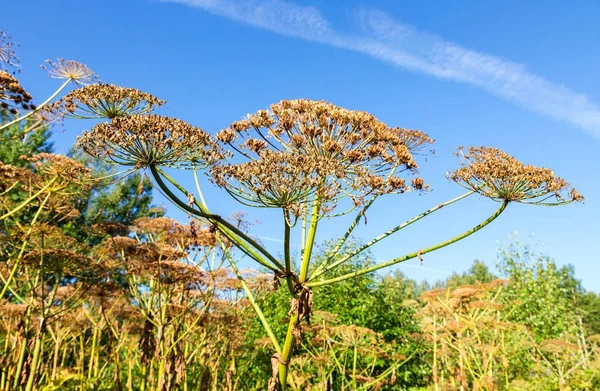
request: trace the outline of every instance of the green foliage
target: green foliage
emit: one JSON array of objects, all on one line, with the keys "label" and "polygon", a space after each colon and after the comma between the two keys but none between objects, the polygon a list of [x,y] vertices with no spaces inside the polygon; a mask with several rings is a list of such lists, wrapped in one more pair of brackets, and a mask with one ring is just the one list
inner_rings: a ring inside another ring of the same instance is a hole
[{"label": "green foliage", "polygon": [[[31,156],[38,153],[48,152],[52,152],[52,144],[49,140],[51,135],[49,128],[45,126],[31,132],[23,133],[23,130],[31,126],[33,120],[28,120],[21,123],[12,125],[0,132],[0,161],[6,164],[10,164],[17,167],[28,167],[30,163],[19,158],[22,156]],[[0,124],[7,123],[12,119],[13,115],[5,111],[0,110]]]},{"label": "green foliage", "polygon": [[552,259],[546,256],[535,255],[529,246],[515,242],[500,251],[498,267],[502,273],[510,282],[502,297],[503,302],[510,305],[512,314],[509,320],[525,325],[533,330],[537,339],[542,340],[559,337],[573,331],[574,319],[579,319],[580,313],[576,306],[579,295],[582,289],[579,282],[574,276],[574,270],[572,266],[558,267]]},{"label": "green foliage", "polygon": [[583,292],[578,296],[577,305],[582,314],[582,320],[585,331],[587,335],[600,335],[600,295],[594,292]]},{"label": "green foliage", "polygon": [[[418,287],[416,281],[409,279],[399,271],[382,277],[372,274],[363,275],[354,279],[314,288],[314,293],[318,298],[314,305],[315,313],[334,315],[336,328],[332,328],[332,338],[337,338],[336,329],[351,325],[370,330],[381,336],[388,353],[394,355],[384,359],[376,360],[374,376],[399,363],[399,357],[412,357],[408,361],[394,370],[394,383],[381,385],[381,390],[402,390],[411,385],[425,384],[429,373],[429,366],[420,359],[422,352],[421,345],[410,338],[411,334],[419,332],[419,326],[414,314],[418,308],[417,297]],[[278,338],[285,337],[289,307],[289,296],[284,285],[276,291],[265,295],[259,298],[259,304]],[[373,264],[370,252],[362,252],[325,276],[330,278]],[[315,265],[325,259],[334,247],[336,242],[331,241],[320,245],[315,255]],[[308,354],[315,354],[315,350],[322,353],[322,347],[317,348],[311,345],[311,338],[316,337],[311,334],[303,345],[296,353],[300,359]],[[338,260],[359,247],[362,243],[350,239],[333,259]],[[248,342],[266,337],[259,323],[255,321],[253,326],[246,335]],[[269,355],[264,351],[258,372],[268,369]],[[316,378],[318,370],[313,364],[305,364],[302,370],[311,371]],[[342,382],[342,378],[337,375],[338,382]],[[330,375],[335,378],[336,370]],[[340,357],[345,356],[340,351]],[[388,378],[391,372],[387,372]]]},{"label": "green foliage", "polygon": [[150,216],[157,217],[164,215],[164,211],[152,206],[152,184],[149,179],[139,174],[129,176],[109,188],[104,187],[100,190],[93,193],[88,202],[85,215],[86,222],[90,224],[102,222],[117,222],[128,225],[136,219],[140,217]]},{"label": "green foliage", "polygon": [[437,288],[441,288],[445,287],[450,288],[455,288],[462,285],[491,282],[498,277],[490,272],[488,265],[479,260],[475,260],[469,270],[461,274],[455,272],[444,281],[440,281],[434,286]]}]

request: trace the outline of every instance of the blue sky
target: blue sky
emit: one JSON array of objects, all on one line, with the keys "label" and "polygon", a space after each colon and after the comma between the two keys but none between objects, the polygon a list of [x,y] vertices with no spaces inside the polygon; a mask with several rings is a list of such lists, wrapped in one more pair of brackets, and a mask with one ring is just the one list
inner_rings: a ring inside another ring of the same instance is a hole
[{"label": "blue sky", "polygon": [[[37,67],[44,59],[62,57],[84,62],[98,73],[103,81],[146,90],[169,103],[160,113],[184,119],[213,133],[249,113],[283,99],[305,98],[324,99],[348,108],[369,111],[390,125],[421,129],[436,139],[436,154],[421,160],[421,174],[434,190],[426,195],[410,194],[385,198],[368,213],[368,224],[357,231],[357,236],[366,240],[432,206],[461,194],[461,188],[445,179],[444,174],[456,167],[455,148],[461,145],[486,145],[498,147],[527,163],[550,167],[586,196],[586,203],[556,208],[511,205],[501,217],[484,230],[455,245],[426,256],[422,267],[417,259],[398,266],[407,276],[435,281],[455,270],[464,271],[476,257],[493,264],[498,247],[509,242],[512,232],[561,264],[572,263],[586,288],[600,291],[598,257],[600,230],[600,185],[597,179],[600,168],[600,52],[598,47],[600,6],[597,1],[411,2],[373,1],[192,0],[148,1],[32,1],[2,3],[3,29],[20,43],[21,80],[39,102],[59,86]],[[474,196],[411,227],[373,249],[376,259],[389,259],[447,239],[487,218],[499,205]],[[277,254],[281,235],[280,215],[275,211],[249,210],[249,218],[262,220],[255,228],[269,248]],[[55,130],[56,152],[65,152],[90,122],[78,121]],[[207,184],[207,194],[212,210],[221,214],[243,209]],[[344,219],[325,223],[320,232],[322,240],[344,228]],[[169,206],[173,217],[186,218]]]}]

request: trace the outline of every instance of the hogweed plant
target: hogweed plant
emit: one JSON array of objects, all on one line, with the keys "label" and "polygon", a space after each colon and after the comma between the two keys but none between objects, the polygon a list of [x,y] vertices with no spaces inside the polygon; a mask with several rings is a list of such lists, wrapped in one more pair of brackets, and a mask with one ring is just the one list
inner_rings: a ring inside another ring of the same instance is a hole
[{"label": "hogweed plant", "polygon": [[[86,66],[73,61],[57,60],[48,69],[51,77],[64,80],[63,84],[40,105],[32,106],[30,97],[14,77],[0,69],[0,103],[14,114],[14,119],[0,126],[0,130],[37,116],[104,120],[79,137],[78,146],[91,156],[126,168],[121,177],[142,169],[148,172],[161,192],[200,226],[208,227],[213,242],[236,275],[250,305],[256,313],[273,347],[273,372],[268,385],[269,390],[287,390],[289,368],[296,344],[302,341],[302,329],[312,315],[314,288],[358,277],[430,253],[468,237],[491,223],[513,202],[551,206],[583,201],[583,197],[549,169],[526,165],[498,149],[486,147],[459,149],[462,165],[447,177],[467,189],[466,193],[435,206],[397,225],[341,257],[337,256],[374,202],[384,196],[428,191],[429,187],[418,174],[417,156],[429,153],[434,140],[421,131],[389,126],[367,112],[346,109],[327,102],[302,99],[283,100],[233,123],[213,136],[185,121],[151,113],[165,102],[143,91],[106,84],[94,84],[95,76]],[[473,195],[478,194],[500,203],[498,210],[477,225],[452,238],[376,264],[331,276],[336,269],[381,241],[388,239],[403,229],[445,207]],[[280,210],[283,241],[280,257],[275,256],[243,229],[212,210],[202,190],[200,174],[206,174],[212,183],[245,206]],[[283,282],[291,299],[287,332],[283,340],[277,338],[231,253],[233,249],[272,273],[276,283]],[[351,223],[339,236],[332,252],[316,264],[313,250],[324,220],[351,215]],[[157,273],[152,278],[132,272],[130,276],[163,285],[162,278],[172,272],[162,268],[184,255],[182,251],[151,250],[168,260],[155,269],[144,263],[143,273]],[[160,358],[152,364],[155,378],[164,384],[176,382],[177,373],[166,371],[173,362],[164,361],[164,355],[172,351],[166,338],[179,338],[163,334]],[[167,327],[167,314],[142,304],[140,309],[153,330]],[[170,176],[164,168],[189,169],[196,183],[196,189],[187,189]],[[146,293],[132,291],[137,303],[155,303]],[[292,257],[291,244],[298,239],[302,245],[297,263]],[[182,292],[161,289],[161,300],[179,297]],[[178,266],[178,278],[192,278],[195,273]],[[69,84],[78,87],[56,100]],[[39,188],[33,199],[38,199],[47,189]],[[7,211],[5,218],[17,212]],[[2,191],[8,191],[10,186],[3,186]]]},{"label": "hogweed plant", "polygon": [[[583,200],[582,196],[549,169],[526,165],[498,149],[484,147],[459,150],[462,162],[460,167],[447,177],[468,189],[467,193],[436,206],[385,232],[341,259],[333,260],[374,202],[383,195],[429,190],[417,173],[416,155],[426,153],[434,140],[420,131],[388,126],[369,113],[345,109],[326,102],[301,99],[282,101],[232,124],[212,137],[200,129],[179,120],[153,115],[132,114],[97,125],[79,138],[79,146],[91,156],[137,169],[147,169],[164,195],[188,214],[209,224],[218,235],[239,249],[248,257],[273,272],[277,280],[284,280],[291,299],[289,324],[284,341],[277,340],[259,307],[254,307],[273,345],[273,373],[268,389],[286,389],[288,372],[296,341],[301,341],[302,323],[310,321],[313,299],[313,288],[364,275],[434,251],[463,239],[485,227],[498,217],[512,201],[540,205],[560,205]],[[328,277],[328,272],[411,224],[446,206],[473,195],[480,194],[500,203],[498,210],[476,226],[453,238],[377,264],[334,277]],[[278,259],[248,235],[211,211],[203,194],[198,176],[199,172],[207,174],[211,181],[244,206],[280,209],[283,235],[283,259]],[[323,219],[352,214],[355,219],[341,236],[329,258],[317,265],[312,264],[313,250],[319,227]],[[196,180],[196,192],[184,188],[164,171],[164,167],[191,169]],[[301,247],[299,265],[294,264],[291,253],[292,233],[300,235]]]}]

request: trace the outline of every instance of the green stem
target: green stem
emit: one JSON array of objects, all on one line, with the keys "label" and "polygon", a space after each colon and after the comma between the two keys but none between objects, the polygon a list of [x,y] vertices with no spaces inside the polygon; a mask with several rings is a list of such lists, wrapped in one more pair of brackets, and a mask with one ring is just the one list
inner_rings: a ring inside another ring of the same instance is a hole
[{"label": "green stem", "polygon": [[197,176],[197,171],[194,167],[193,173],[194,171],[194,176],[195,182],[199,197],[203,207],[207,210],[208,210],[208,207],[203,195],[199,181],[198,174]]},{"label": "green stem", "polygon": [[320,275],[324,267],[334,258],[345,243],[364,215],[366,211],[374,202],[378,198],[374,195],[364,207],[357,215],[345,233],[340,239],[332,251],[327,258],[322,264],[318,266],[314,273],[312,277],[316,275]]},{"label": "green stem", "polygon": [[[319,218],[319,214],[321,203],[319,195],[319,191],[317,191],[312,210],[308,233],[302,255],[299,280],[301,284],[306,281],[316,234]],[[285,340],[281,355],[282,359],[285,364],[280,363],[278,369],[280,383],[282,391],[285,391],[287,387],[287,376],[289,365],[293,351],[293,342],[295,338],[293,333],[297,320],[297,310],[291,313]]]},{"label": "green stem", "polygon": [[29,225],[29,228],[25,236],[25,239],[21,247],[19,254],[11,271],[7,279],[3,280],[4,286],[0,294],[0,298],[4,297],[4,296],[10,285],[12,279],[16,273],[22,257],[25,251],[28,241],[29,236],[30,236],[36,221],[39,217],[43,208],[50,197],[49,193],[44,199],[41,204]]},{"label": "green stem", "polygon": [[29,337],[29,329],[31,317],[31,308],[29,305],[26,310],[25,316],[24,327],[24,334],[25,338],[22,339],[22,343],[17,363],[17,366],[13,383],[13,389],[18,390],[21,379],[22,370],[23,370],[24,361],[27,349],[27,341]]},{"label": "green stem", "polygon": [[[162,175],[185,194],[185,189],[182,188],[173,180],[161,170],[151,165],[150,170],[159,187],[171,201],[184,210],[189,213],[199,217],[205,218],[218,226],[235,245],[242,248],[259,263],[264,266],[273,271],[284,270],[284,266],[267,251],[255,241],[230,223],[225,220],[220,216],[208,213],[199,203],[195,203],[201,210],[196,210],[178,198],[168,187],[161,178]],[[256,249],[275,265],[275,267],[266,261],[251,248]]]},{"label": "green stem", "polygon": [[0,131],[5,129],[12,125],[13,125],[29,117],[35,113],[39,111],[56,97],[70,82],[72,78],[69,78],[47,99],[33,110],[24,115],[13,120],[7,123],[0,126]]},{"label": "green stem", "polygon": [[29,377],[26,386],[25,391],[29,391],[33,390],[34,382],[36,376],[38,375],[37,370],[39,365],[42,348],[43,338],[46,319],[42,318],[40,321],[40,329],[37,336],[35,343],[32,362],[31,367],[29,373]]},{"label": "green stem", "polygon": [[94,329],[92,337],[91,348],[90,358],[88,370],[88,379],[91,379],[92,375],[92,371],[94,366],[95,357],[95,353],[98,335],[97,336],[98,330],[98,329],[97,325],[94,325]]},{"label": "green stem", "polygon": [[505,200],[497,211],[491,216],[483,222],[469,230],[451,239],[422,250],[417,251],[395,259],[360,270],[340,276],[335,278],[307,283],[306,285],[310,287],[321,286],[337,282],[367,274],[398,263],[414,258],[439,249],[454,243],[465,238],[478,231],[489,224],[501,214],[510,202]]},{"label": "green stem", "polygon": [[284,256],[285,262],[286,280],[289,292],[292,296],[296,297],[295,288],[292,274],[290,248],[290,234],[291,228],[289,222],[289,217],[287,211],[284,210]]},{"label": "green stem", "polygon": [[282,350],[277,339],[264,315],[264,314],[256,302],[254,296],[246,283],[237,266],[224,245],[224,244],[219,237],[218,241],[222,248],[229,262],[231,267],[241,284],[243,289],[246,294],[248,299],[257,315],[262,325],[269,337],[277,353],[282,354]]},{"label": "green stem", "polygon": [[319,194],[318,190],[315,198],[313,208],[311,214],[311,218],[309,226],[308,236],[306,241],[306,245],[303,252],[302,257],[300,273],[299,279],[300,283],[304,283],[307,279],[308,271],[309,267],[317,229],[319,218],[319,213],[321,205]]},{"label": "green stem", "polygon": [[[387,231],[369,242],[360,247],[356,250],[333,263],[325,267],[326,262],[320,265],[319,269],[310,278],[314,279],[348,260],[389,236],[419,220],[440,209],[446,206],[463,199],[473,194],[475,191],[471,191],[446,202],[440,204]],[[328,260],[332,260],[330,256]],[[359,214],[358,218],[360,218]]]},{"label": "green stem", "polygon": [[7,218],[16,213],[26,206],[34,199],[38,197],[48,189],[58,178],[59,177],[55,177],[47,184],[35,194],[24,201],[18,206],[14,209],[7,213],[1,216],[0,215],[0,220],[3,220]]},{"label": "green stem", "polygon": [[284,344],[281,355],[283,360],[286,364],[280,363],[278,367],[278,372],[281,389],[282,391],[286,391],[287,387],[287,377],[290,359],[291,359],[293,348],[293,342],[294,338],[293,333],[296,321],[296,313],[292,313],[289,320],[288,327]]},{"label": "green stem", "polygon": [[353,349],[353,366],[352,383],[353,389],[357,390],[356,379],[357,359],[358,354],[357,350],[357,346],[355,345]]}]

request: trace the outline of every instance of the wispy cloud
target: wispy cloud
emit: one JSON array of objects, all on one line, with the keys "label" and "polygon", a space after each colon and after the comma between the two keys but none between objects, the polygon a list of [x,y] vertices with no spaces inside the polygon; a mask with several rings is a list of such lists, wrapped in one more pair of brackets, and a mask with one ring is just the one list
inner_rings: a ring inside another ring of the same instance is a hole
[{"label": "wispy cloud", "polygon": [[357,51],[406,69],[432,75],[439,78],[458,81],[478,86],[493,94],[514,102],[534,112],[568,122],[581,128],[596,137],[600,137],[600,107],[583,94],[575,92],[565,86],[553,83],[528,71],[523,65],[465,48],[437,36],[422,32],[394,20],[390,15],[383,12],[363,9],[357,12],[358,23],[352,24],[360,26],[360,31],[351,35],[336,31],[316,7],[304,6],[281,0],[162,0],[188,5],[247,24],[287,35]]},{"label": "wispy cloud", "polygon": [[284,241],[280,239],[270,237],[266,236],[258,236],[259,238],[263,240],[275,242],[280,243],[284,243]]}]

